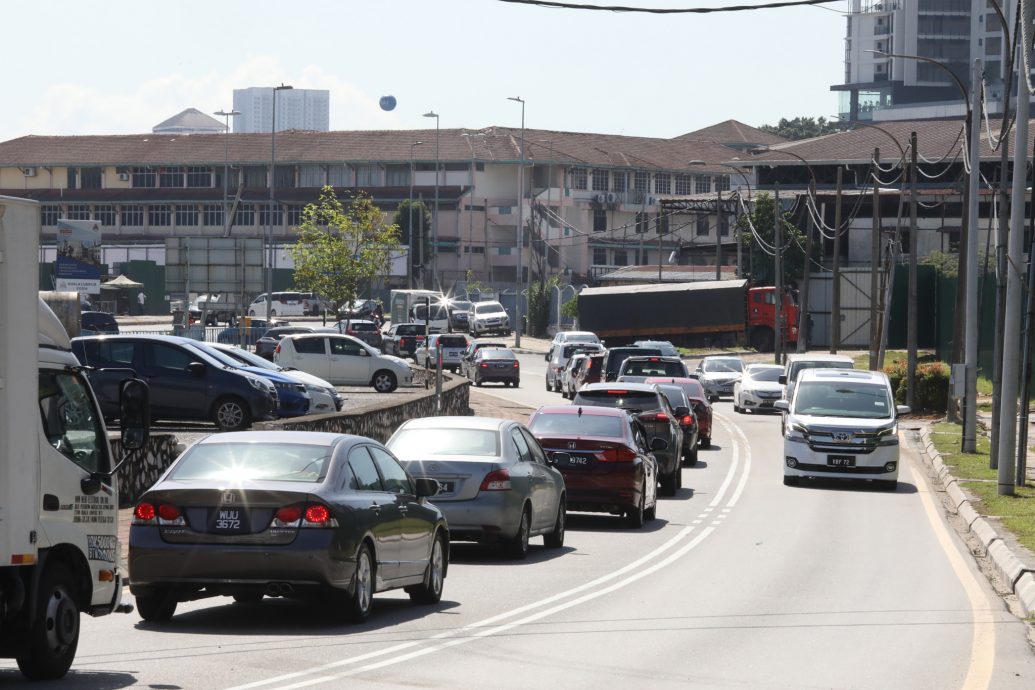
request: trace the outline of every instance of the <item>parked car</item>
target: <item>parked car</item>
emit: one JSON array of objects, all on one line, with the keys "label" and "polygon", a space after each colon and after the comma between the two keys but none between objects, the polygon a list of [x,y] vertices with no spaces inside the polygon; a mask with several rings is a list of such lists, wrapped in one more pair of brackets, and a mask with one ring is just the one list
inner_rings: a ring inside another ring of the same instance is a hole
[{"label": "parked car", "polygon": [[642,423],[624,410],[589,406],[569,406],[541,406],[529,419],[529,427],[564,478],[567,494],[567,508],[572,511],[603,512],[624,516],[630,527],[637,528],[656,517],[657,503],[658,466],[654,453],[663,450],[668,443],[662,438],[650,438],[649,433]]},{"label": "parked car", "polygon": [[469,329],[471,312],[473,308],[474,303],[464,300],[449,300],[448,305],[449,318],[452,330],[460,332],[467,332]]},{"label": "parked car", "polygon": [[575,394],[583,387],[588,384],[600,382],[603,377],[603,370],[606,357],[605,353],[589,354],[586,362],[575,376],[573,382],[571,394],[568,398],[573,398]]},{"label": "parked car", "polygon": [[172,618],[178,603],[211,596],[230,596],[239,602],[256,604],[266,596],[305,599],[324,609],[335,600],[344,601],[344,613],[356,622],[368,619],[374,593],[403,587],[416,604],[438,603],[448,569],[449,531],[440,509],[426,500],[439,489],[435,480],[410,478],[391,452],[370,438],[330,433],[274,431],[211,435],[189,447],[141,498],[134,509],[129,538],[129,562],[133,575],[130,588],[142,619],[158,623]]},{"label": "parked car", "polygon": [[353,319],[345,319],[326,329],[316,329],[322,331],[332,330],[339,333],[353,336],[367,343],[376,349],[381,349],[383,338],[379,325],[373,321],[369,320]]},{"label": "parked car", "polygon": [[194,341],[190,346],[203,352],[227,367],[233,367],[268,380],[275,386],[277,394],[277,404],[275,413],[278,418],[286,418],[302,416],[308,414],[310,410],[312,399],[303,383],[289,375],[276,370],[256,366],[250,363],[243,362],[229,355],[220,349],[204,342]]},{"label": "parked car", "polygon": [[897,417],[910,411],[909,407],[896,404],[887,375],[882,372],[842,369],[813,368],[800,372],[792,400],[777,400],[777,408],[787,412],[783,443],[784,485],[796,485],[803,476],[836,479],[868,479],[887,491],[896,489],[899,464],[899,447]]},{"label": "parked car", "polygon": [[206,326],[216,326],[221,322],[234,326],[241,311],[241,305],[237,296],[232,294],[201,294],[188,308],[191,321],[198,322],[204,314]]},{"label": "parked car", "polygon": [[683,442],[681,428],[676,420],[676,414],[669,404],[667,398],[652,384],[614,384],[605,382],[585,386],[575,395],[573,406],[587,405],[618,408],[630,411],[642,422],[649,437],[658,437],[666,442],[665,448],[654,451],[659,467],[659,479],[662,495],[673,496],[682,485],[681,459]]},{"label": "parked car", "polygon": [[674,384],[655,384],[660,392],[664,394],[673,410],[677,421],[682,430],[683,442],[681,452],[682,462],[686,465],[694,466],[698,458],[698,444],[699,426],[691,402],[682,387]]},{"label": "parked car", "polygon": [[[302,293],[294,291],[271,292],[269,306],[269,317],[286,316],[305,316],[306,308]],[[248,307],[247,312],[249,316],[267,316],[267,296],[265,292],[256,297]]]},{"label": "parked car", "polygon": [[285,335],[293,334],[314,332],[314,328],[297,326],[281,326],[268,329],[256,340],[254,345],[256,354],[272,363],[275,348],[280,339]]},{"label": "parked car", "polygon": [[603,381],[616,381],[618,373],[624,360],[632,356],[661,356],[661,351],[656,348],[646,348],[622,346],[610,348],[606,351],[606,355],[604,367]]},{"label": "parked car", "polygon": [[119,327],[114,315],[105,312],[93,311],[82,311],[80,317],[81,335],[114,334],[119,334]]},{"label": "parked car", "polygon": [[561,392],[562,375],[569,359],[576,353],[603,352],[603,346],[598,343],[594,343],[582,341],[567,341],[553,346],[547,356],[547,365],[545,377],[546,390],[550,391]]},{"label": "parked car", "polygon": [[401,425],[386,443],[411,476],[436,479],[441,487],[433,500],[447,520],[451,540],[502,543],[511,556],[520,559],[527,557],[530,537],[542,535],[547,548],[560,548],[564,544],[566,503],[564,478],[545,454],[538,442],[522,424],[510,420],[481,417],[446,417],[411,418]]},{"label": "parked car", "polygon": [[671,357],[681,357],[680,352],[670,341],[648,340],[638,340],[632,344],[637,347],[643,347],[657,349],[661,352],[662,356]]},{"label": "parked car", "polygon": [[705,356],[697,368],[698,378],[708,395],[710,401],[717,401],[723,396],[732,396],[735,383],[740,379],[744,368],[743,360],[738,357],[725,355]]},{"label": "parked car", "polygon": [[382,352],[402,358],[413,357],[417,348],[424,342],[427,332],[425,324],[413,323],[393,324],[383,338],[381,348]]},{"label": "parked car", "polygon": [[679,357],[651,356],[632,356],[625,359],[619,370],[617,380],[625,382],[643,382],[647,377],[656,376],[687,377],[688,373],[684,362]]},{"label": "parked car", "polygon": [[275,363],[285,367],[293,367],[324,379],[335,385],[371,386],[380,393],[392,392],[400,385],[410,385],[413,375],[409,365],[400,358],[382,354],[364,342],[352,336],[328,333],[293,334],[282,338],[275,351]]},{"label": "parked car", "polygon": [[284,373],[304,384],[311,399],[310,412],[317,413],[326,413],[340,411],[343,406],[344,399],[334,386],[328,382],[301,370],[283,367],[255,354],[234,346],[216,343],[207,343],[207,345],[240,362],[247,365]]},{"label": "parked car", "polygon": [[93,368],[87,374],[106,418],[117,418],[120,412],[118,387],[123,380],[136,376],[145,380],[150,388],[151,417],[155,420],[211,421],[224,431],[242,430],[254,421],[274,419],[277,402],[276,386],[265,378],[232,368],[194,347],[195,340],[174,336],[124,334],[72,338],[72,350],[82,364]]},{"label": "parked car", "polygon": [[561,376],[561,394],[565,399],[574,397],[574,390],[575,380],[586,363],[588,359],[589,355],[583,352],[574,354],[568,361]]},{"label": "parked car", "polygon": [[511,335],[513,331],[508,314],[499,302],[489,301],[475,303],[469,319],[469,333],[474,337],[479,337],[483,335]]},{"label": "parked car", "polygon": [[475,355],[480,348],[500,348],[505,349],[509,347],[507,343],[488,340],[471,340],[468,345],[464,353],[461,361],[460,374],[466,378],[470,378],[470,371]]},{"label": "parked car", "polygon": [[779,377],[785,373],[785,366],[776,364],[755,363],[747,365],[741,379],[735,383],[733,393],[733,403],[734,411],[740,413],[748,411],[775,411],[775,402],[782,397],[783,387],[779,382]]},{"label": "parked car", "polygon": [[379,303],[373,299],[360,299],[348,304],[343,305],[339,310],[339,314],[342,319],[354,318],[361,319],[372,316],[375,312]]},{"label": "parked car", "polygon": [[514,352],[508,349],[483,347],[476,352],[468,368],[468,377],[475,385],[480,387],[487,382],[499,382],[507,386],[520,387],[520,364]]},{"label": "parked car", "polygon": [[302,300],[304,314],[312,316],[319,316],[324,313],[330,313],[333,307],[329,301],[310,292],[300,292]]},{"label": "parked car", "polygon": [[217,342],[229,344],[254,346],[260,337],[272,328],[288,326],[286,321],[273,320],[269,322],[261,318],[251,318],[244,322],[240,322],[236,325],[224,329],[217,334]]},{"label": "parked car", "polygon": [[665,377],[649,377],[643,382],[650,384],[671,384],[681,386],[690,401],[692,409],[698,423],[698,445],[704,449],[711,448],[713,412],[710,402],[702,386],[698,380],[691,378]]},{"label": "parked car", "polygon": [[437,368],[438,356],[441,349],[442,364],[443,368],[455,372],[459,371],[464,353],[468,345],[467,337],[462,334],[450,334],[431,334],[426,340],[416,351],[414,355],[415,361],[421,364],[427,369]]}]

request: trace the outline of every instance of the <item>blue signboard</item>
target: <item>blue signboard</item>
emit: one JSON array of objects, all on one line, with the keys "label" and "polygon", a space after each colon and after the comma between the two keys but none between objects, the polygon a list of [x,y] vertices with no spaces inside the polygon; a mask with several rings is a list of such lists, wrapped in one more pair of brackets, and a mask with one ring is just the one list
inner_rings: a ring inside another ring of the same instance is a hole
[{"label": "blue signboard", "polygon": [[59,291],[69,291],[92,294],[100,294],[101,258],[101,225],[94,221],[59,219],[57,223],[57,241],[55,275],[56,281],[55,288]]}]

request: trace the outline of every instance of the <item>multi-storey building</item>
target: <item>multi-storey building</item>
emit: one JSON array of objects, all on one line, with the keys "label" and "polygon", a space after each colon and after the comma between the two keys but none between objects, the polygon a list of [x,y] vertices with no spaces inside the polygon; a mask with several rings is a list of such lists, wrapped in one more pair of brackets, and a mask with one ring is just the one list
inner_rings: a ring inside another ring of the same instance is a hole
[{"label": "multi-storey building", "polygon": [[[325,132],[329,131],[329,90],[287,89],[276,91],[276,131],[295,130],[305,130]],[[235,89],[233,93],[233,108],[240,113],[233,121],[233,133],[270,133],[272,126],[274,99],[274,89],[270,87],[252,87],[244,89]]]}]

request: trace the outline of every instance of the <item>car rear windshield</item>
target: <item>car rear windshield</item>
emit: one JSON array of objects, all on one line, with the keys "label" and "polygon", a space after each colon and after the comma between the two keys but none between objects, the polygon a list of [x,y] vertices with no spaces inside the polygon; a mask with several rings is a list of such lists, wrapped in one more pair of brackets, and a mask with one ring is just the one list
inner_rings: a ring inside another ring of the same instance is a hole
[{"label": "car rear windshield", "polygon": [[305,444],[271,443],[228,443],[208,444],[200,443],[188,450],[174,466],[168,478],[180,481],[212,481],[216,482],[269,481],[318,482],[324,480],[330,449],[325,446]]},{"label": "car rear windshield", "polygon": [[788,374],[788,381],[795,381],[800,372],[806,369],[820,368],[837,369],[849,369],[853,368],[853,364],[848,362],[828,361],[800,361],[791,364]]},{"label": "car rear windshield", "polygon": [[441,336],[438,341],[442,347],[461,348],[466,347],[467,343],[465,338],[462,336],[452,335],[454,336]]},{"label": "car rear windshield", "polygon": [[637,356],[660,356],[661,354],[659,350],[647,348],[615,348],[608,351],[606,368],[610,372],[617,372],[620,368],[622,363],[630,357]]},{"label": "car rear windshield", "polygon": [[711,373],[738,373],[743,371],[743,362],[739,359],[730,358],[728,359],[706,359],[702,365],[702,370]]},{"label": "car rear windshield", "polygon": [[536,415],[531,424],[530,429],[537,435],[541,436],[550,435],[623,437],[620,417],[588,414],[567,414],[546,414]]},{"label": "car rear windshield", "polygon": [[888,387],[883,385],[841,382],[837,381],[808,381],[799,385],[795,392],[794,403],[794,413],[799,414],[836,417],[881,419],[891,417],[893,410]]},{"label": "car rear windshield", "polygon": [[623,375],[636,376],[675,376],[682,377],[686,375],[685,366],[680,362],[658,360],[636,360],[627,360],[624,364]]},{"label": "car rear windshield", "polygon": [[443,428],[412,428],[402,430],[388,443],[388,448],[401,459],[412,459],[435,456],[463,456],[500,457],[499,436],[495,430]]},{"label": "car rear windshield", "polygon": [[564,346],[562,350],[562,358],[569,358],[578,353],[587,352],[595,352],[600,349],[593,344],[584,342],[576,344]]},{"label": "car rear windshield", "polygon": [[378,330],[376,324],[369,322],[351,322],[349,326],[353,331],[362,332],[374,332]]},{"label": "car rear windshield", "polygon": [[509,350],[486,348],[482,348],[477,352],[482,359],[505,360],[503,359],[510,360],[516,359],[516,354]]},{"label": "car rear windshield", "polygon": [[657,393],[650,391],[629,390],[618,388],[614,389],[587,391],[578,391],[573,404],[582,404],[636,410],[658,409],[660,406]]},{"label": "car rear windshield", "polygon": [[486,314],[500,312],[504,311],[503,307],[498,303],[491,302],[487,303],[481,303],[473,305],[475,314]]},{"label": "car rear windshield", "polygon": [[669,403],[673,408],[682,406],[689,407],[689,401],[681,388],[674,385],[662,385],[658,388],[666,397]]},{"label": "car rear windshield", "polygon": [[402,335],[425,335],[425,325],[409,324],[411,325],[400,325],[397,330],[397,334]]}]

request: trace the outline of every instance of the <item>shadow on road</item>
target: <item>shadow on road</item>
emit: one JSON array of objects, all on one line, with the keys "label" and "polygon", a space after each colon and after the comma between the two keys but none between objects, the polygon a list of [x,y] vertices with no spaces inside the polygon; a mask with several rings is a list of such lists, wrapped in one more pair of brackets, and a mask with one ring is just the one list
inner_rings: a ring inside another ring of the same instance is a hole
[{"label": "shadow on road", "polygon": [[803,489],[832,490],[850,492],[876,492],[892,494],[915,494],[918,490],[914,484],[899,480],[895,491],[889,491],[870,481],[863,479],[834,479],[811,477],[802,477],[797,485],[788,489]]},{"label": "shadow on road", "polygon": [[[98,672],[77,670],[74,666],[63,679],[47,682],[35,682],[31,684],[31,688],[44,690],[48,688],[88,688],[92,690],[118,690],[122,688],[133,687],[137,685],[138,681],[133,675],[123,672]],[[0,687],[26,687],[26,680],[17,669],[2,669],[0,673]],[[180,686],[168,685],[169,690],[179,690]]]},{"label": "shadow on road", "polygon": [[[596,514],[574,513],[569,512],[567,526],[568,532],[579,531],[602,533],[648,533],[660,531],[668,524],[667,520],[660,516],[654,520],[645,522],[642,528],[633,528],[628,526],[624,517]],[[665,499],[659,499],[658,506],[658,512],[663,513],[665,509]]]}]

